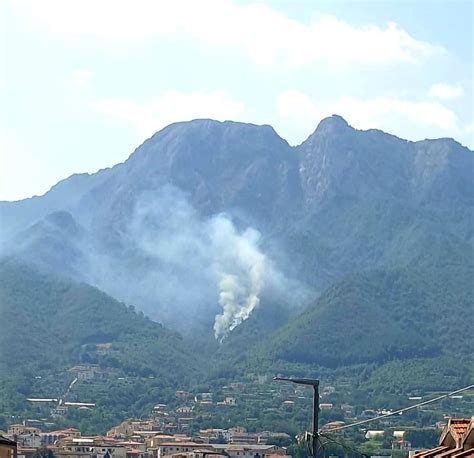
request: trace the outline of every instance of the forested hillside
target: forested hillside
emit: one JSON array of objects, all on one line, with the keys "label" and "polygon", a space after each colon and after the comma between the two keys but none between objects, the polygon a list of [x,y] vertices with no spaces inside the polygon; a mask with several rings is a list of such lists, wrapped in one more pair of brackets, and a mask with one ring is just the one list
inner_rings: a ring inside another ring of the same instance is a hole
[{"label": "forested hillside", "polygon": [[6,412],[22,410],[27,396],[62,397],[73,377],[69,369],[80,362],[99,366],[102,381],[74,390],[77,400],[98,402],[93,415],[97,425],[108,415],[107,425],[124,416],[148,412],[153,403],[173,399],[173,389],[201,383],[218,391],[234,379],[253,380],[251,374],[302,374],[343,381],[351,387],[345,394],[363,406],[370,395],[383,405],[385,385],[402,400],[408,386],[414,389],[441,389],[472,380],[472,317],[474,310],[473,194],[474,153],[450,138],[410,142],[376,130],[356,131],[337,115],[323,120],[312,135],[298,147],[292,147],[269,126],[200,120],[170,125],[143,143],[125,162],[91,175],[76,175],[57,184],[43,196],[16,202],[0,202],[0,311],[4,328],[0,334],[0,405]]},{"label": "forested hillside", "polygon": [[448,273],[439,268],[429,271],[404,270],[385,272],[373,272],[352,274],[330,288],[308,309],[277,332],[265,345],[268,352],[272,357],[290,362],[321,365],[328,367],[339,367],[362,363],[383,363],[395,359],[408,359],[418,357],[434,357],[448,354],[469,356],[472,339],[472,329],[469,322],[474,311],[473,300],[474,286],[472,280],[473,270],[463,266],[453,267]]},{"label": "forested hillside", "polygon": [[[15,405],[20,411],[26,408],[25,398],[39,396],[62,398],[74,376],[67,370],[78,364],[96,365],[109,380],[127,376],[155,379],[155,389],[159,387],[161,391],[186,383],[202,374],[203,367],[200,355],[192,351],[179,335],[150,320],[141,313],[115,300],[93,287],[40,273],[25,265],[5,261],[0,264],[0,315],[2,319],[2,329],[0,336],[0,410],[8,413]],[[123,399],[119,402],[112,389],[104,403],[115,403],[114,414],[119,414]],[[137,387],[129,386],[130,404],[122,407],[133,410],[133,399],[143,398],[144,392],[133,393]]]},{"label": "forested hillside", "polygon": [[170,125],[147,140],[123,163],[91,175],[78,175],[62,181],[43,196],[16,202],[0,202],[0,252],[37,265],[42,269],[67,275],[96,286],[119,300],[133,304],[152,318],[185,334],[212,332],[212,323],[220,310],[219,300],[221,276],[234,275],[242,285],[248,282],[249,257],[234,255],[245,252],[238,245],[248,241],[264,262],[257,296],[262,302],[273,295],[271,302],[293,302],[293,308],[352,273],[399,268],[425,270],[438,266],[463,263],[473,257],[474,194],[472,188],[474,157],[473,152],[451,139],[410,142],[377,130],[362,131],[354,129],[338,115],[323,119],[312,135],[298,147],[292,147],[269,126],[207,120],[197,120]]}]

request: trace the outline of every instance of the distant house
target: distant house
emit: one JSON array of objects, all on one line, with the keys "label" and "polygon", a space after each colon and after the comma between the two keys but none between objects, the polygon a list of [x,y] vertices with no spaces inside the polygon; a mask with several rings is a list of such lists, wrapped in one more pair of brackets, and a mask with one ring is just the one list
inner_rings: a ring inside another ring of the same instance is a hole
[{"label": "distant house", "polygon": [[66,407],[77,408],[81,409],[82,408],[89,409],[95,407],[95,403],[77,402],[64,402],[63,406],[64,405]]},{"label": "distant house", "polygon": [[236,404],[236,399],[233,397],[226,397],[224,401],[225,406],[226,405],[235,406]]},{"label": "distant house", "polygon": [[193,410],[193,408],[189,406],[181,406],[176,409],[176,413],[181,414],[191,414]]},{"label": "distant house", "polygon": [[145,420],[127,419],[107,432],[107,437],[120,438],[127,438],[136,435],[150,437],[155,435],[160,431],[157,431],[158,426],[155,421],[151,420]]},{"label": "distant house", "polygon": [[127,448],[111,439],[104,437],[70,437],[61,439],[56,442],[56,446],[61,450],[63,456],[80,456],[103,457],[107,455],[111,458],[126,458],[127,454]]},{"label": "distant house", "polygon": [[50,412],[50,413],[53,418],[60,418],[65,416],[67,412],[68,408],[64,406],[58,406],[56,407],[51,409]]},{"label": "distant house", "polygon": [[406,450],[411,449],[411,442],[405,440],[405,437],[406,431],[402,430],[394,430],[393,433],[392,449],[397,450]]},{"label": "distant house", "polygon": [[276,440],[289,441],[291,440],[291,436],[285,433],[274,432],[268,431],[262,431],[264,432],[257,433],[257,443],[259,444],[263,444],[263,445],[267,444],[269,440]]},{"label": "distant house", "polygon": [[432,449],[420,451],[412,455],[412,458],[474,458],[474,416],[469,419],[455,418],[450,418],[441,435],[438,446]]},{"label": "distant house", "polygon": [[256,458],[254,457],[265,458],[275,456],[281,457],[285,455],[284,449],[273,445],[265,445],[247,444],[243,445],[229,444],[203,444],[192,442],[171,442],[161,444],[157,450],[157,456],[186,457],[201,457],[205,456],[241,458]]},{"label": "distant house", "polygon": [[42,445],[50,445],[54,444],[58,440],[69,437],[81,437],[81,433],[78,429],[72,428],[67,429],[55,431],[50,432],[40,433]]},{"label": "distant house", "polygon": [[353,417],[355,413],[355,407],[349,404],[342,404],[341,406],[341,410],[343,411],[345,415],[349,417]]},{"label": "distant house", "polygon": [[392,442],[392,449],[395,450],[409,450],[411,447],[411,442],[403,440],[404,439],[397,439]]},{"label": "distant house", "polygon": [[206,429],[200,430],[199,435],[200,439],[207,443],[212,442],[210,441],[221,443],[225,443],[229,442],[230,438],[230,434],[228,430],[222,429],[218,429],[215,428],[211,429]]},{"label": "distant house", "polygon": [[18,447],[36,449],[42,445],[42,439],[40,434],[36,432],[27,432],[27,433],[16,435],[14,437]]},{"label": "distant house", "polygon": [[374,410],[370,409],[366,409],[365,411],[364,409],[360,415],[360,418],[372,418],[376,416],[377,414]]},{"label": "distant house", "polygon": [[365,438],[368,440],[375,439],[383,436],[384,434],[384,430],[368,430],[365,435]]},{"label": "distant house", "polygon": [[277,456],[280,458],[287,455],[286,454],[283,448],[273,445],[246,444],[236,445],[231,444],[227,445],[219,444],[213,444],[212,447],[215,451],[220,451],[222,454],[232,458],[253,458],[257,457],[264,458],[268,458],[272,456]]},{"label": "distant house", "polygon": [[324,395],[329,395],[335,393],[336,390],[334,386],[329,386],[329,385],[324,387],[321,393],[321,395],[326,396]]},{"label": "distant house", "polygon": [[27,398],[27,401],[34,405],[35,403],[36,405],[43,404],[54,404],[58,402],[58,399],[54,398]]},{"label": "distant house", "polygon": [[333,408],[333,404],[331,403],[321,403],[320,406],[320,410],[331,410]]},{"label": "distant house", "polygon": [[178,426],[180,431],[184,431],[188,430],[193,420],[193,417],[178,417],[177,422],[178,420]]},{"label": "distant house", "polygon": [[41,432],[38,428],[21,424],[14,424],[9,427],[8,432],[8,436],[12,437],[25,434],[35,433],[39,434]]},{"label": "distant house", "polygon": [[94,365],[78,365],[69,369],[69,372],[73,373],[75,377],[80,380],[92,380],[97,372],[100,370],[98,366]]},{"label": "distant house", "polygon": [[333,421],[327,423],[322,427],[322,431],[329,431],[333,429],[338,428],[345,425],[345,422],[343,421]]}]

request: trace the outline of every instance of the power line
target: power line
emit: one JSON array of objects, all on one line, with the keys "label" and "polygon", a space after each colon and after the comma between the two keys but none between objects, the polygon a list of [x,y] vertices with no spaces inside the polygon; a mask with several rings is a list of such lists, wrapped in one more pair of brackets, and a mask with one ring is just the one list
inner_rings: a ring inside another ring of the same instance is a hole
[{"label": "power line", "polygon": [[474,388],[474,384],[462,388],[454,391],[444,395],[439,396],[430,400],[424,401],[420,403],[404,408],[385,414],[377,416],[376,417],[360,421],[346,425],[334,428],[329,429],[330,433],[346,429],[364,424],[378,420],[395,415],[414,409],[418,407],[432,403],[443,399],[448,397]]},{"label": "power line", "polygon": [[[360,451],[355,448],[351,447],[346,444],[342,442],[340,442],[332,438],[325,434],[320,435],[329,441],[334,443],[340,446],[344,449],[365,457],[369,458],[369,455]],[[325,443],[321,446],[324,448]]]}]

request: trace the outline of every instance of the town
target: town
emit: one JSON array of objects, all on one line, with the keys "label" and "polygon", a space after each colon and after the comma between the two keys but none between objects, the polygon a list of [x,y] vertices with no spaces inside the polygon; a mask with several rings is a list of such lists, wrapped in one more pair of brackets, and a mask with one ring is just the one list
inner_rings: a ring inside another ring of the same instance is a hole
[{"label": "town", "polygon": [[[4,437],[0,435],[0,458],[56,457],[69,458],[174,458],[234,457],[255,458],[288,457],[285,447],[272,444],[273,440],[290,439],[285,433],[262,432],[258,433],[248,433],[245,428],[237,427],[226,429],[209,429],[201,430],[192,437],[185,434],[167,434],[160,429],[160,422],[155,420],[142,421],[129,419],[108,431],[105,436],[82,436],[78,429],[72,428],[63,430],[44,432],[38,426],[31,426],[29,422],[11,425]],[[456,419],[450,418],[440,431],[439,446],[427,450],[411,449],[408,453],[410,457],[419,458],[441,457],[446,458],[472,458],[474,454],[474,417],[467,419]],[[398,449],[410,449],[410,444],[404,440],[404,431],[395,431],[393,435],[393,448]],[[370,439],[379,435],[384,436],[384,431],[367,431],[366,437]],[[328,425],[326,430],[330,430],[332,426]]]},{"label": "town", "polygon": [[[68,458],[115,458],[202,457],[209,456],[252,457],[293,456],[292,451],[306,441],[302,433],[310,426],[311,393],[303,386],[273,382],[267,374],[247,374],[244,378],[231,382],[212,391],[191,391],[177,389],[167,403],[157,401],[142,417],[125,419],[106,431],[94,431],[84,427],[87,419],[101,409],[100,400],[96,403],[91,393],[101,392],[96,387],[110,383],[110,374],[95,365],[82,364],[71,368],[67,371],[71,380],[62,396],[28,398],[28,416],[13,416],[0,434],[5,447],[11,453],[0,457],[41,458],[63,457]],[[402,415],[394,415],[372,424],[371,418],[392,413],[390,408],[348,403],[351,387],[348,380],[338,379],[321,386],[319,409],[321,436],[328,434],[339,440],[343,450],[347,441],[372,456],[407,456],[435,446],[442,439],[440,447],[451,457],[451,447],[460,453],[472,449],[473,421],[470,415],[473,404],[472,390],[446,397],[441,405],[431,404]],[[405,401],[409,404],[419,403],[429,398],[431,394],[408,393]],[[340,428],[359,421],[368,423],[347,431],[343,437],[333,433]],[[274,419],[273,423],[262,423],[262,418]],[[452,430],[458,433],[455,439],[449,439],[454,433],[445,433]],[[118,382],[127,383],[126,378],[120,376]],[[270,429],[263,428],[262,424],[275,425]]]}]

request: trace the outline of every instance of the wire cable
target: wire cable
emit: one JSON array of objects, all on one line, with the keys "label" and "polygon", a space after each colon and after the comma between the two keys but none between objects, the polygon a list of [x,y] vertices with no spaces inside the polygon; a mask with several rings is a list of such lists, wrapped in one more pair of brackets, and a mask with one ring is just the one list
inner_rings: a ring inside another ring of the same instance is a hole
[{"label": "wire cable", "polygon": [[342,442],[340,442],[330,437],[325,434],[321,434],[322,438],[323,437],[330,442],[332,442],[340,446],[344,449],[352,452],[367,458],[369,458],[369,455],[360,451],[355,448],[351,447],[346,444]]},{"label": "wire cable", "polygon": [[454,391],[420,403],[404,408],[385,414],[381,415],[368,419],[360,421],[346,425],[329,429],[328,432],[332,433],[338,431],[346,429],[364,424],[378,420],[395,415],[414,409],[418,407],[432,403],[446,398],[454,395],[474,388],[474,384],[462,388]]}]

